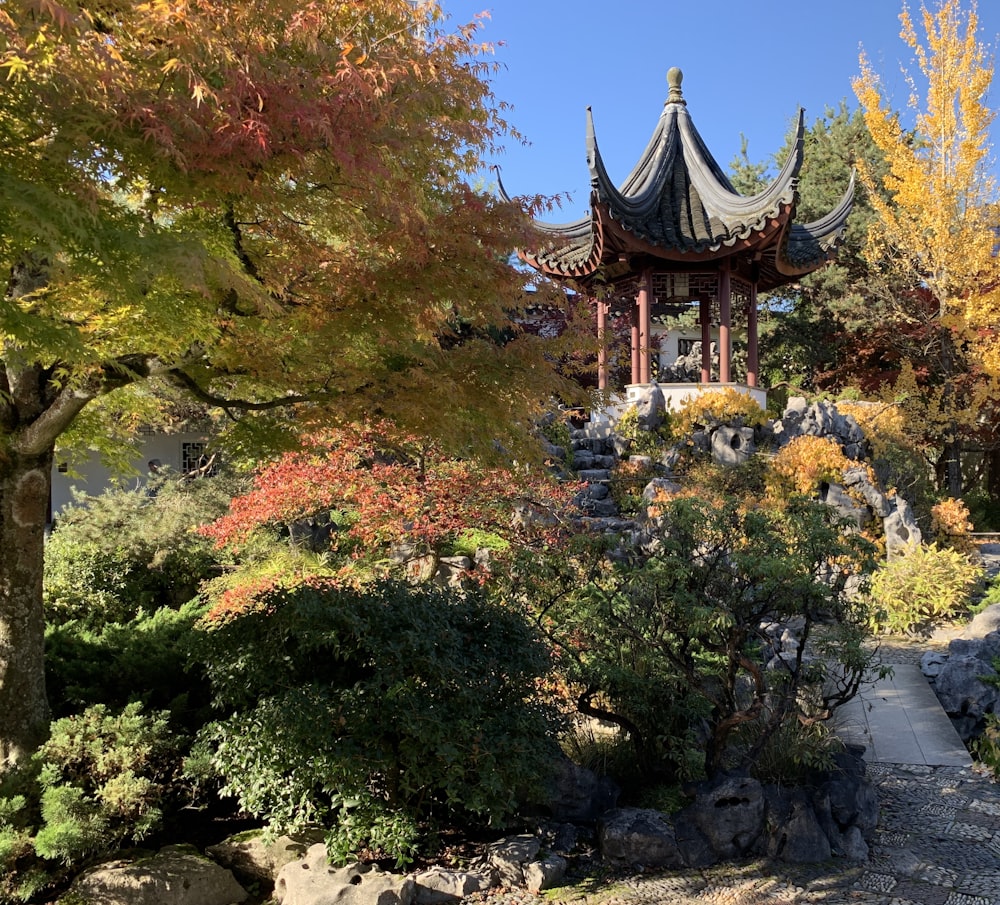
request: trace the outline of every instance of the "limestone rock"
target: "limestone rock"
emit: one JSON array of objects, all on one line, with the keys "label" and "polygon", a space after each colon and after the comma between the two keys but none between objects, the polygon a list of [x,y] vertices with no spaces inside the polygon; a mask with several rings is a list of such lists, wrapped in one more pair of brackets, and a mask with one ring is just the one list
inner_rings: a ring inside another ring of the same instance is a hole
[{"label": "limestone rock", "polygon": [[273,883],[280,869],[304,856],[310,846],[322,840],[322,831],[292,836],[284,835],[270,842],[264,842],[262,830],[231,837],[218,844],[207,848],[206,853],[222,866],[230,869],[240,880]]},{"label": "limestone rock", "polygon": [[73,891],[78,901],[98,905],[231,905],[245,901],[248,894],[230,872],[204,857],[190,845],[166,846],[153,856],[131,862],[122,860],[105,863],[84,874],[74,883]]},{"label": "limestone rock", "polygon": [[832,854],[830,840],[820,825],[815,812],[803,795],[799,794],[793,797],[787,818],[779,823],[772,832],[768,841],[768,856],[790,863],[812,863],[828,860]]},{"label": "limestone rock", "polygon": [[552,818],[562,821],[592,821],[616,805],[620,791],[614,781],[607,777],[599,778],[594,771],[573,762],[567,758],[559,758],[547,789],[545,804]]},{"label": "limestone rock", "polygon": [[492,878],[488,873],[480,871],[453,871],[438,867],[434,867],[428,870],[418,873],[414,876],[415,890],[414,901],[420,905],[447,905],[458,902],[475,893],[484,891],[490,888]]},{"label": "limestone rock", "polygon": [[543,890],[552,888],[560,883],[565,876],[567,868],[567,862],[565,858],[553,854],[540,861],[534,861],[525,865],[523,869],[525,884],[529,892],[536,894]]},{"label": "limestone rock", "polygon": [[541,849],[541,841],[533,835],[522,834],[518,836],[508,837],[491,844],[487,847],[487,857],[489,865],[496,870],[501,882],[513,886],[524,886],[524,865],[534,860]]},{"label": "limestone rock", "polygon": [[727,425],[720,425],[711,433],[711,448],[713,460],[718,464],[729,466],[743,465],[756,450],[753,429],[748,427],[735,427]]},{"label": "limestone rock", "polygon": [[354,864],[339,868],[329,865],[325,844],[316,844],[309,848],[304,858],[282,868],[275,883],[274,898],[281,905],[411,905],[415,897],[415,884],[412,878],[387,873],[374,866]]},{"label": "limestone rock", "polygon": [[765,802],[763,788],[757,780],[749,777],[725,777],[699,785],[695,801],[681,812],[708,840],[714,852],[721,859],[736,858],[750,851],[764,829]]},{"label": "limestone rock", "polygon": [[977,657],[971,656],[950,656],[935,679],[935,691],[946,712],[953,716],[966,716],[976,720],[993,711],[1000,696],[1000,690],[995,685],[984,682],[984,678],[995,678],[997,674],[990,664]]},{"label": "limestone rock", "polygon": [[627,865],[640,864],[647,867],[684,867],[684,862],[678,847],[674,830],[663,814],[651,809],[625,808],[613,810],[604,816],[599,833],[599,846],[603,857],[613,863]]}]

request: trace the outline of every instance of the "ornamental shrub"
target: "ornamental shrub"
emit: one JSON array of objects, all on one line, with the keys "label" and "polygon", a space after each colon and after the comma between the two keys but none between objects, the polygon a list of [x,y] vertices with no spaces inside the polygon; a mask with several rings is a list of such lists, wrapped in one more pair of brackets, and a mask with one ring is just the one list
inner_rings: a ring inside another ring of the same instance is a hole
[{"label": "ornamental shrub", "polygon": [[685,400],[681,405],[679,412],[671,419],[671,432],[674,437],[680,439],[686,438],[697,429],[720,424],[738,424],[748,427],[755,427],[763,425],[767,419],[767,414],[752,397],[731,387],[700,393]]},{"label": "ornamental shrub", "polygon": [[450,823],[501,824],[537,793],[556,749],[557,712],[534,696],[535,683],[550,670],[548,649],[525,618],[478,595],[388,581],[360,588],[345,587],[330,578],[314,577],[262,585],[240,612],[229,603],[209,613],[202,624],[207,667],[215,700],[229,714],[203,730],[199,741],[224,782],[222,794],[236,798],[241,808],[265,820],[273,831],[289,831],[317,822],[329,828],[328,848],[339,861],[366,849],[407,862],[433,826]]},{"label": "ornamental shrub", "polygon": [[94,704],[103,704],[113,709],[119,709],[130,703],[139,702],[149,709],[169,709],[175,724],[192,731],[208,719],[208,693],[203,671],[188,656],[195,623],[205,612],[206,604],[196,598],[177,610],[163,608],[153,613],[141,612],[127,623],[108,623],[94,627],[75,619],[46,629],[46,684],[54,716],[68,716]]},{"label": "ornamental shrub", "polygon": [[76,619],[97,630],[105,623],[128,622],[141,610],[152,612],[164,606],[176,608],[194,598],[202,581],[216,573],[220,565],[232,560],[194,529],[225,513],[238,482],[220,476],[182,482],[168,477],[157,481],[154,492],[114,490],[86,500],[62,512],[45,551],[45,609],[49,624]]},{"label": "ornamental shrub", "polygon": [[[658,500],[648,552],[618,557],[546,605],[546,622],[571,681],[584,692],[578,697],[585,714],[617,724],[633,743],[635,758],[649,776],[668,781],[691,778],[691,749],[698,750],[704,773],[751,768],[786,722],[815,716],[806,710],[807,689],[822,701],[819,711],[828,711],[852,696],[870,664],[871,654],[862,647],[867,619],[864,601],[845,592],[870,566],[871,546],[860,536],[843,534],[831,507],[798,496],[776,504],[761,492],[762,463],[752,461],[736,469],[698,469],[702,483]],[[762,624],[794,621],[824,661],[841,663],[839,676],[815,677],[795,655],[767,666],[774,653]]]},{"label": "ornamental shrub", "polygon": [[859,464],[847,458],[837,441],[833,438],[808,435],[803,435],[794,438],[777,452],[772,462],[772,471],[795,492],[809,496],[813,495],[823,483],[841,483],[846,470]]},{"label": "ornamental shrub", "polygon": [[178,799],[178,777],[184,740],[171,730],[165,713],[145,713],[137,702],[114,714],[101,704],[52,723],[50,738],[20,771],[6,776],[0,790],[0,901],[27,901],[45,888],[66,878],[71,868],[129,843],[140,842],[160,827],[166,805]]},{"label": "ornamental shrub", "polygon": [[938,620],[953,618],[969,605],[971,595],[983,576],[982,569],[957,550],[930,545],[913,545],[907,554],[884,563],[871,577],[872,626],[880,631],[891,633],[913,633]]},{"label": "ornamental shrub", "polygon": [[968,508],[962,500],[947,498],[935,504],[931,509],[931,531],[941,544],[968,556],[977,555],[977,549],[974,541],[970,534],[974,529]]}]

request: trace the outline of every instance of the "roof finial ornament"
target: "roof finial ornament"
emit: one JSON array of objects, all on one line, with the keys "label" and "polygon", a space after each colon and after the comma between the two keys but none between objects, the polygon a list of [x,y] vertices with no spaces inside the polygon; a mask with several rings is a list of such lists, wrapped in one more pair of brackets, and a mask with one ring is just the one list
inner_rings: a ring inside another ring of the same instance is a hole
[{"label": "roof finial ornament", "polygon": [[669,88],[669,92],[666,104],[677,103],[686,105],[681,89],[681,85],[683,78],[683,74],[681,69],[677,67],[673,67],[668,70],[667,77],[667,81]]}]

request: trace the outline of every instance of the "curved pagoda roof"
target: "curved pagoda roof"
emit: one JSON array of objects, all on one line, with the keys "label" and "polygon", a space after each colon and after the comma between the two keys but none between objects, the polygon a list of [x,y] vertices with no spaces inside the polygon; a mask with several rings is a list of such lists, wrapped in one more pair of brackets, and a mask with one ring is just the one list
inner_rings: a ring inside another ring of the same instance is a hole
[{"label": "curved pagoda roof", "polygon": [[591,111],[587,109],[587,156],[591,182],[590,211],[582,219],[566,224],[536,223],[540,238],[536,248],[519,252],[521,257],[537,270],[557,278],[571,278],[585,283],[598,274],[612,280],[649,264],[668,270],[697,269],[697,264],[729,258],[735,272],[754,270],[760,290],[772,289],[791,282],[829,261],[845,231],[854,196],[854,174],[840,203],[825,217],[803,225],[795,222],[798,176],[803,160],[804,119],[800,109],[792,148],[778,176],[758,194],[745,197],[737,192],[704,143],[694,125],[681,92],[682,72],[672,68],[668,74],[669,95],[652,137],[635,167],[619,188],[609,178],[597,142]]}]

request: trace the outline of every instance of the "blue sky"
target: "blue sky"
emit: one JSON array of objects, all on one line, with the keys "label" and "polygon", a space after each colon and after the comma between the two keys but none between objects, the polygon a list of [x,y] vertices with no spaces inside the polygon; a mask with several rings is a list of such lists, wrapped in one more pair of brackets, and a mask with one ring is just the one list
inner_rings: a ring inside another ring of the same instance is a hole
[{"label": "blue sky", "polygon": [[[611,0],[440,0],[454,25],[470,21],[478,12],[490,11],[478,36],[495,44],[495,59],[504,68],[491,79],[496,97],[513,105],[508,118],[531,142],[527,147],[507,141],[505,153],[492,162],[500,165],[505,186],[511,194],[571,194],[571,199],[546,219],[556,222],[578,218],[589,204],[585,144],[585,109],[592,106],[599,146],[613,181],[623,182],[648,141],[667,95],[666,70],[675,65],[684,71],[683,89],[693,120],[716,159],[726,169],[740,147],[740,133],[747,137],[750,160],[764,160],[778,150],[799,107],[804,107],[807,125],[844,99],[853,110],[857,106],[850,83],[859,72],[858,54],[862,46],[900,109],[909,95],[900,65],[916,70],[899,33],[900,0]],[[979,0],[980,39],[993,52],[1000,34],[1000,0]],[[995,78],[990,103],[1000,107],[1000,80]],[[994,128],[994,150],[1000,135],[1000,123]],[[919,0],[909,3],[919,13]]]}]

